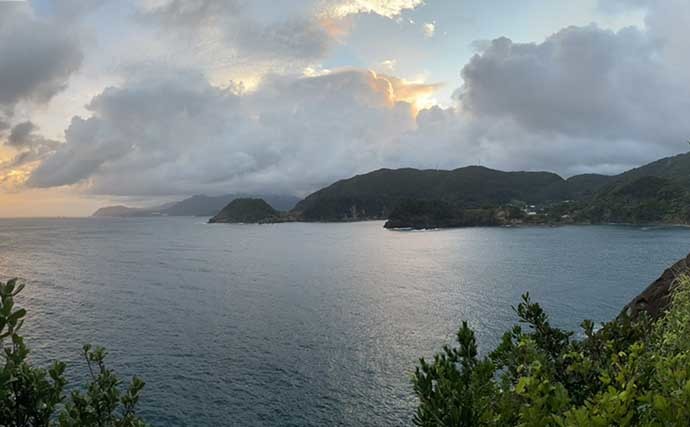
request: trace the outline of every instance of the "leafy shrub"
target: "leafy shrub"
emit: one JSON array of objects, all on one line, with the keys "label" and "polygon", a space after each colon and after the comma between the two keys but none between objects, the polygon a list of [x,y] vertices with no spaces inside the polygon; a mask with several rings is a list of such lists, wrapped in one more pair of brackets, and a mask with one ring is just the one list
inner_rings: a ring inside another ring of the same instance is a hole
[{"label": "leafy shrub", "polygon": [[28,359],[29,351],[19,333],[26,315],[26,309],[16,309],[14,300],[24,287],[14,279],[4,283],[0,282],[0,346],[3,364],[0,370],[0,427],[49,426],[69,427],[73,426],[124,427],[145,426],[144,422],[136,415],[136,407],[144,382],[135,377],[124,392],[120,390],[122,382],[105,364],[106,352],[101,348],[92,349],[89,345],[84,346],[83,353],[91,378],[84,391],[74,390],[66,400],[65,394],[66,380],[64,376],[65,364],[56,360],[48,370],[31,366]]},{"label": "leafy shrub", "polygon": [[623,317],[603,325],[596,331],[591,320],[582,323],[585,338],[581,340],[572,339],[574,334],[551,326],[547,315],[538,304],[532,302],[527,293],[515,310],[521,324],[506,332],[497,348],[485,357],[479,358],[473,330],[463,323],[457,336],[457,348],[446,347],[430,362],[421,359],[413,378],[414,389],[419,401],[414,421],[419,426],[685,426],[690,418],[690,298],[690,277],[682,276],[675,282],[670,309],[655,322],[643,317],[634,321]]}]

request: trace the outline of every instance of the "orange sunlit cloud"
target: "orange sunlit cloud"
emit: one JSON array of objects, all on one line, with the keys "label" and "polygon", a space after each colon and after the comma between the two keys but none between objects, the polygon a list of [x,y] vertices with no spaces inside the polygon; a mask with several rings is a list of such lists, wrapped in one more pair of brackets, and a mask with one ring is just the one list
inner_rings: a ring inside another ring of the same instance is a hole
[{"label": "orange sunlit cloud", "polygon": [[395,77],[370,71],[373,77],[373,79],[370,84],[373,90],[386,94],[387,105],[392,106],[399,102],[409,103],[411,105],[412,113],[415,117],[421,109],[427,108],[433,104],[433,95],[436,91],[442,85],[438,83],[433,83],[411,82]]},{"label": "orange sunlit cloud", "polygon": [[413,9],[425,3],[423,0],[347,0],[341,2],[329,11],[336,16],[343,17],[360,13],[372,13],[389,18],[393,18],[400,15],[401,11]]}]

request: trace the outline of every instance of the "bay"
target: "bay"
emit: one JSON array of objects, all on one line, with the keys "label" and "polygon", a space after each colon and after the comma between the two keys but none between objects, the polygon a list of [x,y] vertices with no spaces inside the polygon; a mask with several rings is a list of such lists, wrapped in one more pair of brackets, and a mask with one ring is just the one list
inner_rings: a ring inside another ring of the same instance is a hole
[{"label": "bay", "polygon": [[418,357],[430,357],[444,344],[451,343],[462,319],[476,329],[482,352],[487,352],[516,320],[512,308],[526,290],[543,305],[558,326],[576,329],[583,318],[606,322],[672,263],[690,252],[690,228],[674,227],[591,226],[514,228],[477,228],[413,232],[386,231],[380,222],[336,224],[208,225],[200,218],[84,218],[80,219],[0,219],[0,274],[4,279],[17,276],[28,284],[18,302],[30,311],[24,330],[35,362],[43,365],[56,358],[69,362],[68,376],[75,382],[83,379],[87,369],[79,355],[84,342],[107,347],[111,366],[125,377],[137,374],[146,381],[141,408],[143,417],[154,426],[278,425],[282,426],[365,425],[410,425],[415,405],[410,379]]}]

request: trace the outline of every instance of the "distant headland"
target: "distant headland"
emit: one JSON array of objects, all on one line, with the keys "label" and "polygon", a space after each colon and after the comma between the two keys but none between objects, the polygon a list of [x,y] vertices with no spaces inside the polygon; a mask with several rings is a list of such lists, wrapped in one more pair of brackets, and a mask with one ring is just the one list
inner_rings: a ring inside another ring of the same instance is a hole
[{"label": "distant headland", "polygon": [[385,227],[391,229],[411,229],[490,226],[627,223],[632,224],[690,224],[690,152],[662,159],[617,175],[583,174],[564,179],[552,172],[506,172],[479,166],[471,166],[452,170],[382,169],[338,181],[311,194],[299,202],[295,196],[254,196],[228,195],[216,197],[197,196],[175,203],[149,209],[139,209],[116,206],[99,209],[93,216],[164,216],[187,215],[212,217],[211,223],[231,222],[273,223],[278,222],[344,222],[370,220],[386,220]]}]

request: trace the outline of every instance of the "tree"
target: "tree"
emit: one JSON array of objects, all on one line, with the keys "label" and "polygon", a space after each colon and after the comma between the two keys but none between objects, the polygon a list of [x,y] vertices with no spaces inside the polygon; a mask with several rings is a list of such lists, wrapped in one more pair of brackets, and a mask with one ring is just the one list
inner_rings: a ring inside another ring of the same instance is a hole
[{"label": "tree", "polygon": [[521,324],[506,332],[497,348],[485,357],[479,358],[473,332],[464,321],[457,336],[458,347],[446,347],[428,363],[422,358],[413,378],[414,389],[419,401],[414,423],[424,427],[511,426],[601,426],[686,426],[690,417],[690,341],[686,338],[690,332],[690,278],[682,275],[674,286],[670,309],[655,322],[643,317],[634,321],[623,316],[596,329],[591,321],[582,322],[584,338],[580,340],[573,339],[573,334],[551,326],[545,312],[526,295],[515,310]]},{"label": "tree", "polygon": [[4,283],[0,282],[0,347],[2,351],[2,367],[0,371],[0,426],[7,427],[81,426],[116,427],[126,427],[145,426],[144,422],[136,415],[136,408],[144,382],[134,376],[125,391],[121,390],[122,382],[105,364],[106,352],[101,348],[92,349],[90,345],[83,346],[83,354],[92,379],[85,387],[85,391],[74,390],[67,399],[64,392],[67,382],[64,376],[65,366],[63,362],[55,361],[48,370],[31,366],[28,357],[30,352],[25,343],[20,331],[27,313],[25,309],[15,307],[15,298],[25,287],[15,279]]}]

